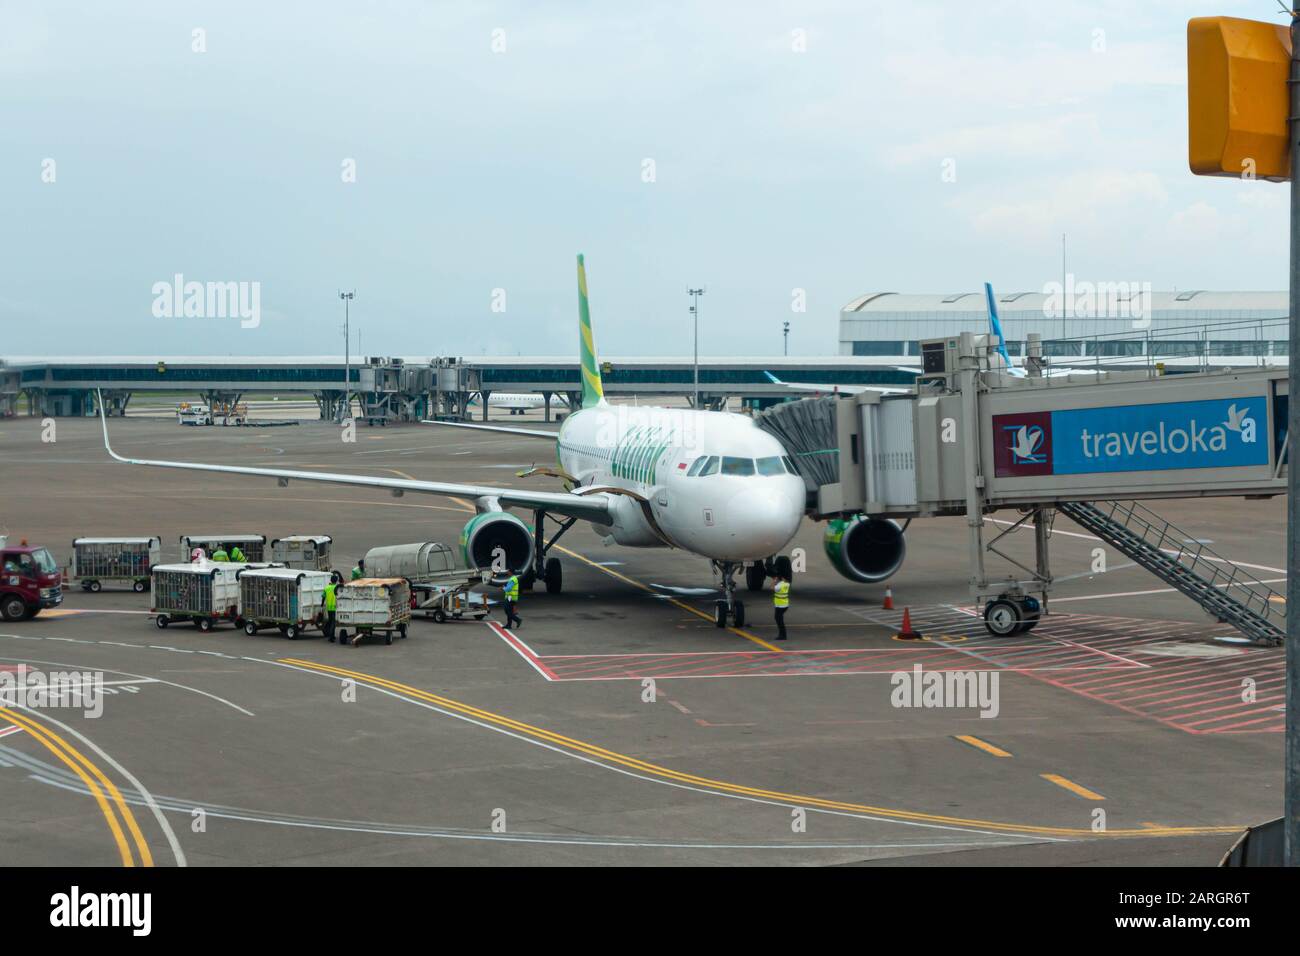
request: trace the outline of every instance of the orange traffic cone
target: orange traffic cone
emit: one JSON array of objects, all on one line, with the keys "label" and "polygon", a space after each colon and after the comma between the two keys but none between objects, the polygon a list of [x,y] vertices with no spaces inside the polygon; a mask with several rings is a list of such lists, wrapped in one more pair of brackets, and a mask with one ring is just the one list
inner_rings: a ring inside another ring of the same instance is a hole
[{"label": "orange traffic cone", "polygon": [[892,588],[887,587],[885,597],[882,606],[883,609],[888,610],[894,610],[894,605],[892,595]]},{"label": "orange traffic cone", "polygon": [[918,632],[913,631],[910,619],[910,608],[905,607],[902,624],[900,632],[894,636],[901,640],[919,640],[923,639],[923,635]]}]

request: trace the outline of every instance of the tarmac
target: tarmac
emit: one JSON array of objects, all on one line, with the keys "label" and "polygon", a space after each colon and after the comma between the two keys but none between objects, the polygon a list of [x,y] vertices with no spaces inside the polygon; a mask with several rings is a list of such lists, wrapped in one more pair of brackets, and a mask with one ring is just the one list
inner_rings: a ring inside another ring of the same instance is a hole
[{"label": "tarmac", "polygon": [[[414,621],[408,639],[340,647],[311,632],[292,642],[275,633],[153,625],[147,594],[67,588],[64,606],[24,622],[0,622],[0,668],[103,672],[102,716],[74,708],[0,708],[0,850],[7,865],[910,865],[1215,865],[1242,828],[1280,815],[1282,800],[1282,650],[1215,643],[1231,631],[1115,553],[1095,572],[1099,543],[1059,516],[1051,540],[1056,587],[1047,617],[1029,635],[990,638],[966,596],[965,529],[959,518],[912,522],[905,567],[890,581],[895,610],[883,610],[884,585],[859,585],[837,576],[822,552],[820,527],[806,520],[791,548],[803,549],[807,568],[794,576],[789,641],[776,645],[769,593],[746,594],[747,626],[720,630],[711,621],[716,586],[706,560],[676,551],[607,547],[586,524],[575,525],[552,552],[564,563],[564,593],[524,592],[521,628],[506,632],[498,605],[488,621]],[[3,533],[47,546],[62,565],[77,535],[161,535],[166,559],[180,559],[178,536],[190,532],[324,533],[334,537],[334,567],[347,570],[369,547],[428,539],[455,544],[471,509],[465,501],[342,487],[132,467],[108,459],[97,420],[57,419],[53,443],[36,418],[0,420]],[[129,417],[109,422],[116,451],[131,456],[505,485],[526,482],[551,490],[555,478],[515,478],[516,470],[553,461],[551,446],[531,439],[416,425],[358,429],[349,444],[337,426],[308,420],[284,429],[187,428],[163,418]],[[1154,501],[1153,508],[1284,591],[1285,499]],[[933,706],[899,691],[918,669],[961,678],[984,695],[973,706]],[[895,641],[905,606],[926,641]],[[540,414],[498,416],[504,424],[540,423]],[[1028,555],[1029,533],[1009,546]]]}]

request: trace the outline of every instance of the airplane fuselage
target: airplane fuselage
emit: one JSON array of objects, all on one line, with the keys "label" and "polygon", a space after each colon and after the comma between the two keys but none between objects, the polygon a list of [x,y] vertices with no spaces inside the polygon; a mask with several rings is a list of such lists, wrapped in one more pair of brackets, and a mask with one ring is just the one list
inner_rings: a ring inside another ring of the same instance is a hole
[{"label": "airplane fuselage", "polygon": [[734,562],[758,560],[779,553],[793,537],[804,514],[806,490],[779,441],[744,415],[647,406],[601,405],[571,413],[561,429],[557,450],[559,465],[582,488],[616,489],[611,526],[594,525],[622,545],[641,547],[678,547],[714,560]]}]

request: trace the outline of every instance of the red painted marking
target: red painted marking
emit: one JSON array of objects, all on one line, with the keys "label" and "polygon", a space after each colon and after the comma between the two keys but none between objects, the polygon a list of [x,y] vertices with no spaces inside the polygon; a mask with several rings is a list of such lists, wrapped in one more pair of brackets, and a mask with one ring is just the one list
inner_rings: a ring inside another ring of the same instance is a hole
[{"label": "red painted marking", "polygon": [[557,680],[555,674],[525,645],[510,632],[494,621],[486,621],[487,626],[513,648],[532,666],[548,680]]}]

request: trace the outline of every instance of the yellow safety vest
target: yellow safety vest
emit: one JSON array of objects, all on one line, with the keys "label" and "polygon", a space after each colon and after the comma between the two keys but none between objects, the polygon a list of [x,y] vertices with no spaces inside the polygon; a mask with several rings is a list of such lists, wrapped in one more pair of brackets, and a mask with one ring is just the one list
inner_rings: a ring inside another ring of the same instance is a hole
[{"label": "yellow safety vest", "polygon": [[216,562],[226,562],[230,561],[228,553],[223,549],[219,549],[213,553],[212,560]]},{"label": "yellow safety vest", "polygon": [[518,601],[519,591],[519,580],[516,575],[512,575],[507,582],[504,593],[506,600],[513,602]]},{"label": "yellow safety vest", "polygon": [[234,547],[230,553],[231,560],[235,562],[245,562],[247,559],[243,552],[238,547]]},{"label": "yellow safety vest", "polygon": [[324,588],[324,606],[326,611],[332,611],[336,610],[336,584],[331,583]]},{"label": "yellow safety vest", "polygon": [[774,585],[773,594],[773,605],[777,608],[785,608],[789,606],[789,596],[790,584],[786,581],[779,581]]}]

